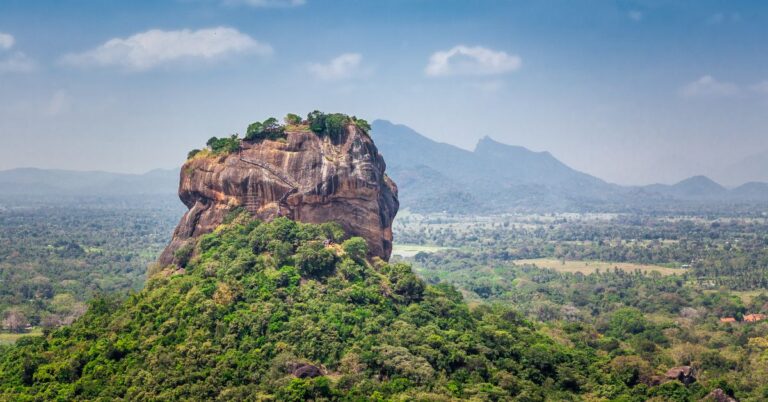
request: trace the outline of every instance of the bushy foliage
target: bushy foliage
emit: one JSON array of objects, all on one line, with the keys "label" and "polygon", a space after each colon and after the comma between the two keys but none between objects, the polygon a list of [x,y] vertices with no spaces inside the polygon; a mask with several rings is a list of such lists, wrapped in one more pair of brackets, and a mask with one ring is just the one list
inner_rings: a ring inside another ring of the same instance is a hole
[{"label": "bushy foliage", "polygon": [[284,122],[289,125],[299,125],[302,123],[302,119],[299,115],[291,113],[288,113],[284,118]]},{"label": "bushy foliage", "polygon": [[257,141],[266,139],[275,140],[286,137],[285,132],[285,127],[279,123],[278,119],[271,117],[261,122],[254,122],[247,127],[245,139],[251,141]]},{"label": "bushy foliage", "polygon": [[[244,399],[301,400],[445,400],[449,399],[502,400],[517,397],[529,400],[572,399],[572,395],[589,391],[600,380],[593,367],[599,361],[597,355],[556,344],[514,313],[485,305],[472,311],[463,303],[461,294],[448,285],[426,286],[403,264],[371,263],[351,256],[361,252],[356,241],[345,243],[352,253],[323,242],[332,236],[339,242],[338,225],[305,225],[281,218],[269,223],[248,220],[245,214],[199,240],[183,274],[153,276],[144,289],[121,302],[100,297],[91,302],[88,313],[74,324],[41,337],[23,340],[0,355],[0,400],[240,400]],[[296,378],[294,370],[309,363],[325,374],[315,378]]]},{"label": "bushy foliage", "polygon": [[334,140],[340,138],[344,133],[348,125],[353,124],[366,133],[370,131],[371,128],[367,120],[359,119],[354,116],[351,117],[345,114],[339,113],[332,113],[328,114],[318,111],[314,111],[308,114],[307,119],[311,130],[321,136],[328,136]]},{"label": "bushy foliage", "polygon": [[212,137],[208,140],[206,144],[214,154],[223,154],[235,152],[240,148],[240,140],[237,134],[234,134],[229,137],[221,137],[223,138]]}]

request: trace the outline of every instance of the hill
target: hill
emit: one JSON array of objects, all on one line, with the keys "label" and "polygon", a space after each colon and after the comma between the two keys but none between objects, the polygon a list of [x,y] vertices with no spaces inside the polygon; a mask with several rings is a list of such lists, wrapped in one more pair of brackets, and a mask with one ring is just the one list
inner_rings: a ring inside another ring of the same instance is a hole
[{"label": "hill", "polygon": [[673,185],[656,184],[644,187],[645,190],[678,199],[690,199],[701,200],[724,199],[728,194],[728,190],[708,177],[702,176],[696,176],[683,180]]},{"label": "hill", "polygon": [[[458,292],[448,286],[427,286],[405,265],[365,261],[365,241],[359,238],[345,239],[337,225],[300,224],[282,217],[268,223],[251,220],[244,212],[210,234],[202,236],[196,243],[196,256],[183,269],[167,268],[150,279],[144,289],[122,302],[101,298],[92,302],[86,315],[70,326],[46,334],[42,337],[21,339],[16,347],[0,352],[0,400],[283,400],[382,400],[399,399],[446,400],[452,398],[485,400],[518,397],[531,400],[550,398],[561,400],[595,389],[591,373],[599,359],[594,351],[569,349],[552,341],[511,311],[485,307],[469,310]],[[341,245],[323,246],[329,237]]]},{"label": "hill", "polygon": [[179,170],[172,170],[156,169],[144,174],[126,174],[95,171],[80,171],[28,168],[19,168],[4,171],[0,171],[0,194],[7,195],[67,196],[76,195],[122,195],[145,194],[175,194],[175,190],[178,184]]}]

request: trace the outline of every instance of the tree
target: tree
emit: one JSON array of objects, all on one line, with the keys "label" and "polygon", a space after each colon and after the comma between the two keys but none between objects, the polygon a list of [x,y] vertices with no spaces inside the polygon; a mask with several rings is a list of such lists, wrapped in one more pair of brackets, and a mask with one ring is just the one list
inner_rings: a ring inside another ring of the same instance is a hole
[{"label": "tree", "polygon": [[11,332],[20,333],[24,331],[29,324],[27,317],[20,311],[15,309],[7,311],[3,320],[3,328]]},{"label": "tree", "polygon": [[623,339],[630,335],[638,334],[644,331],[648,328],[649,324],[640,311],[633,308],[623,308],[615,311],[611,316],[608,324],[609,328],[606,334]]},{"label": "tree", "polygon": [[295,256],[296,264],[302,274],[312,276],[319,276],[330,273],[334,268],[336,260],[336,256],[334,252],[324,247],[322,243],[316,241],[303,244],[297,248]]},{"label": "tree", "polygon": [[352,237],[342,243],[342,247],[345,253],[351,258],[356,261],[361,262],[364,260],[367,254],[367,243],[364,238],[358,237]]},{"label": "tree", "polygon": [[284,121],[285,123],[291,125],[297,125],[301,124],[302,120],[300,116],[292,113],[289,113],[285,116]]},{"label": "tree", "polygon": [[367,133],[370,132],[371,128],[370,124],[366,121],[366,120],[353,117],[356,126],[360,129]]},{"label": "tree", "polygon": [[277,119],[273,117],[271,117],[261,122],[255,122],[250,124],[247,129],[245,139],[251,141],[263,140],[264,139],[276,140],[280,138],[284,138],[284,133],[285,127],[281,125]]},{"label": "tree", "polygon": [[261,122],[255,122],[250,124],[247,128],[245,138],[247,140],[251,140],[256,139],[256,135],[257,137],[263,130],[263,126]]}]

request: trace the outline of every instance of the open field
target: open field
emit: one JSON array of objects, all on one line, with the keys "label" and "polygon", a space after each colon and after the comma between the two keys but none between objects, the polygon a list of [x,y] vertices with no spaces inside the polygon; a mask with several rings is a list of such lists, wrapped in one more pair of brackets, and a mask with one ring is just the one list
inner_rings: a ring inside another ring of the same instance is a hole
[{"label": "open field", "polygon": [[408,244],[394,244],[393,247],[393,255],[398,255],[404,257],[412,257],[421,252],[433,253],[442,250],[449,249],[449,247],[431,246]]},{"label": "open field", "polygon": [[631,263],[593,261],[565,261],[549,258],[514,260],[515,265],[526,265],[524,264],[534,265],[538,267],[551,269],[562,272],[590,274],[599,270],[603,272],[617,268],[624,271],[631,272],[638,270],[649,273],[655,271],[663,275],[671,275],[685,273],[685,269],[664,267],[662,266]]},{"label": "open field", "polygon": [[[730,293],[739,297],[740,297],[744,304],[750,304],[754,298],[762,294],[768,293],[768,291],[760,289],[762,290],[733,291],[730,291]],[[710,291],[704,291],[707,293],[716,292],[714,289]]]},{"label": "open field", "polygon": [[42,335],[42,330],[38,328],[33,328],[30,332],[17,334],[18,333],[10,333],[0,332],[0,345],[6,345],[13,344],[20,338],[26,336],[38,336]]}]

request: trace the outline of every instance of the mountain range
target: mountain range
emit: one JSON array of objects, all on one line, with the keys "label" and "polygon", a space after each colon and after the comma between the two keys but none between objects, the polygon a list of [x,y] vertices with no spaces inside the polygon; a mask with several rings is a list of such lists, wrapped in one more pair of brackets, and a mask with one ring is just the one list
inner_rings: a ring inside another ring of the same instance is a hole
[{"label": "mountain range", "polygon": [[121,195],[145,195],[176,194],[179,180],[179,169],[156,169],[143,174],[132,174],[97,171],[81,171],[29,168],[18,168],[0,172],[0,195],[30,195],[51,196],[96,195],[100,196]]},{"label": "mountain range", "polygon": [[[445,211],[459,213],[480,213],[518,211],[608,211],[687,204],[768,203],[768,182],[749,182],[734,188],[727,188],[704,176],[694,176],[672,185],[656,184],[645,186],[620,186],[571,168],[547,152],[535,152],[523,147],[504,144],[487,137],[481,138],[473,151],[432,140],[408,127],[382,120],[372,122],[372,135],[387,164],[387,173],[398,184],[401,206],[419,212]],[[175,195],[179,180],[179,171],[157,169],[144,174],[130,174],[20,168],[0,172],[0,195],[104,195],[159,194]]]},{"label": "mountain range", "polygon": [[401,201],[404,207],[419,210],[441,210],[453,212],[528,210],[617,210],[669,203],[703,203],[768,202],[768,183],[750,182],[729,190],[705,176],[695,176],[672,185],[656,184],[645,186],[620,186],[576,170],[564,164],[547,152],[535,152],[522,147],[503,144],[488,137],[481,138],[473,151],[434,141],[403,125],[394,124],[385,120],[375,120],[372,125],[375,142],[388,164],[388,172],[399,186]]}]

